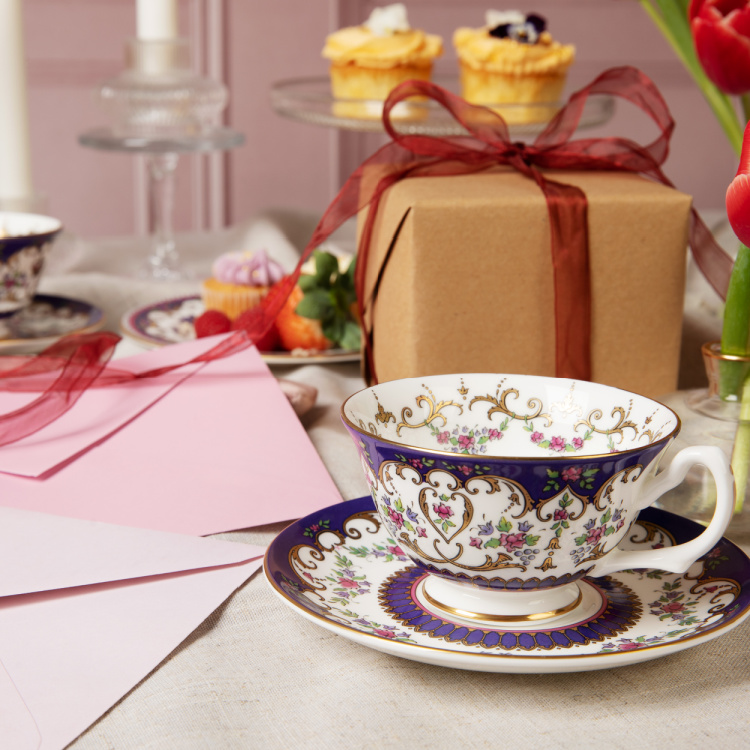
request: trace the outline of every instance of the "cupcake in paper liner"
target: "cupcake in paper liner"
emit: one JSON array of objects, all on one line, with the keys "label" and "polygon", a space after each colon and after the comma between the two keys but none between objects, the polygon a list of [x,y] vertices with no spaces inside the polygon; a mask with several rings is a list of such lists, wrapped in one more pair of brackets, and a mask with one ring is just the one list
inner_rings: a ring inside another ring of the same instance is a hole
[{"label": "cupcake in paper liner", "polygon": [[272,286],[283,278],[285,274],[283,268],[276,262],[268,257],[264,250],[260,250],[255,253],[249,252],[229,252],[217,257],[212,267],[212,276],[201,283],[201,295],[206,309],[222,311],[231,320],[235,320],[244,312],[260,304]]},{"label": "cupcake in paper liner", "polygon": [[[395,87],[406,80],[430,80],[434,61],[442,52],[442,38],[410,27],[405,6],[400,3],[374,9],[368,20],[361,26],[343,28],[327,36],[322,55],[330,61],[330,76],[333,97],[338,101],[334,103],[334,113],[343,116],[378,118],[382,113],[382,102]],[[394,117],[418,116],[421,110],[403,103],[394,108]]]},{"label": "cupcake in paper liner", "polygon": [[560,100],[569,69],[575,58],[575,46],[555,41],[548,30],[546,20],[537,14],[526,14],[519,11],[487,11],[485,26],[480,28],[459,28],[454,32],[453,41],[459,61],[462,95],[470,103],[484,105],[508,105],[494,108],[501,114],[508,124],[527,124],[548,121],[559,108],[554,105]]}]

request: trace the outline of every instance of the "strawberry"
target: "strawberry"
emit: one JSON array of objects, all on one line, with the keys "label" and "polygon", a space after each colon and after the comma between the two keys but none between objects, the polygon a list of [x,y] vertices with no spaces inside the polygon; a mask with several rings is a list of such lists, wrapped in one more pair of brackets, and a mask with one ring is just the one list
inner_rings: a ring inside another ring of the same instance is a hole
[{"label": "strawberry", "polygon": [[195,319],[194,326],[197,338],[205,337],[228,332],[231,328],[231,321],[223,312],[216,310],[208,310]]},{"label": "strawberry", "polygon": [[332,347],[332,343],[324,336],[321,323],[319,320],[301,316],[295,312],[297,306],[302,299],[305,293],[296,285],[277,316],[276,325],[281,343],[284,349],[290,351],[297,349],[315,350],[322,351]]},{"label": "strawberry", "polygon": [[[264,335],[255,342],[257,349],[262,352],[271,352],[279,349],[279,334],[275,322]],[[242,330],[252,319],[254,312],[253,310],[247,310],[232,322],[232,330]]]}]

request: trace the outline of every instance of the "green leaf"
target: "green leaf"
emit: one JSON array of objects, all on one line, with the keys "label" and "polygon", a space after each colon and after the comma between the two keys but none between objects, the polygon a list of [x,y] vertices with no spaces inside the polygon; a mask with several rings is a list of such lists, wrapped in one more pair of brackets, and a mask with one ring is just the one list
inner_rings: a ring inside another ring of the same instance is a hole
[{"label": "green leaf", "polygon": [[558,471],[554,471],[550,469],[547,469],[547,476],[550,478],[557,478],[559,477],[559,473]]},{"label": "green leaf", "polygon": [[492,539],[487,540],[484,545],[484,548],[495,548],[499,547],[500,543],[499,539],[495,538],[490,538]]},{"label": "green leaf", "polygon": [[361,348],[361,330],[359,325],[353,320],[345,321],[342,337],[336,342],[343,349],[357,351]]},{"label": "green leaf", "polygon": [[531,534],[525,536],[525,542],[528,546],[532,546],[536,545],[540,537],[540,535],[529,535]]},{"label": "green leaf", "polygon": [[313,289],[304,295],[303,299],[298,304],[295,311],[298,315],[303,317],[321,320],[333,312],[334,308],[331,300],[329,292],[319,289]]},{"label": "green leaf", "polygon": [[303,292],[307,292],[313,289],[317,288],[317,283],[315,277],[311,275],[304,274],[299,277],[297,284]]},{"label": "green leaf", "polygon": [[575,543],[577,546],[581,546],[586,542],[587,536],[585,534],[575,538]]},{"label": "green leaf", "polygon": [[501,532],[508,533],[512,528],[512,524],[505,519],[503,516],[500,521],[495,527]]},{"label": "green leaf", "polygon": [[326,287],[330,287],[332,281],[338,274],[338,260],[334,255],[326,251],[319,250],[315,250],[313,256],[315,263],[315,278],[319,286]]}]

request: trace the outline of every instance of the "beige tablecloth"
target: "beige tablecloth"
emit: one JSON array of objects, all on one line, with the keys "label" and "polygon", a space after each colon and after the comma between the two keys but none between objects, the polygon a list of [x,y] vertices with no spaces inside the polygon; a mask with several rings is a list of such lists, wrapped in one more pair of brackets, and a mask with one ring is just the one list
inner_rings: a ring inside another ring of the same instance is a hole
[{"label": "beige tablecloth", "polygon": [[[243,586],[158,667],[72,745],[76,750],[214,750],[221,748],[446,748],[568,748],[575,750],[662,748],[666,746],[742,748],[750,746],[750,622],[707,644],[646,663],[601,671],[551,675],[518,675],[477,673],[421,664],[385,655],[329,633],[292,612],[274,595],[261,572]],[[160,286],[115,274],[145,251],[145,244],[130,240],[86,243],[68,237],[44,281],[43,290],[85,298],[105,308],[112,329],[127,308],[195,290],[195,281]],[[302,420],[345,499],[367,494],[353,446],[339,421],[339,407],[344,398],[362,386],[357,364],[277,368],[277,375],[317,386],[320,394],[316,407]],[[182,246],[186,259],[200,275],[219,250],[244,244],[250,231],[274,245],[278,253],[293,252],[297,243],[273,224],[260,222],[224,234],[193,238]],[[266,545],[285,524],[224,534],[228,538]],[[121,353],[128,353],[135,346],[125,341]]]}]

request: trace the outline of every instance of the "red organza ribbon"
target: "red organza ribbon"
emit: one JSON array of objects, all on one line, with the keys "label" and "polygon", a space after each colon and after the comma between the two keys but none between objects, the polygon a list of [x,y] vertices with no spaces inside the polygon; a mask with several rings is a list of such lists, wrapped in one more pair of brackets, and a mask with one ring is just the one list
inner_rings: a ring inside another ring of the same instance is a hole
[{"label": "red organza ribbon", "polygon": [[[506,124],[499,115],[486,108],[473,106],[435,85],[411,80],[395,88],[384,105],[383,121],[392,140],[376,152],[354,172],[323,215],[292,274],[273,288],[244,330],[233,333],[205,353],[185,363],[134,374],[106,366],[120,337],[106,333],[67,336],[35,357],[0,358],[0,389],[41,393],[23,409],[0,416],[0,446],[37,432],[66,412],[86,389],[158,376],[185,365],[210,361],[242,351],[268,330],[296,284],[303,264],[317,247],[347,220],[369,206],[358,250],[355,279],[360,316],[365,321],[364,282],[372,232],[381,194],[398,180],[423,176],[447,176],[480,172],[504,163],[537,182],[547,199],[555,283],[557,373],[586,378],[589,365],[589,335],[580,336],[580,321],[591,322],[586,239],[586,199],[578,188],[547,179],[540,169],[617,170],[639,173],[672,187],[660,168],[668,153],[668,143],[674,123],[662,98],[650,79],[633,67],[611,68],[575,94],[531,145],[511,142]],[[655,141],[645,147],[623,138],[570,140],[580,120],[587,97],[600,94],[617,96],[632,102],[650,116],[661,132]],[[466,136],[446,138],[397,134],[389,119],[394,105],[413,96],[428,97],[444,107],[468,131]],[[698,267],[723,299],[733,262],[714,241],[710,232],[693,210],[690,235],[691,247]],[[365,356],[373,374],[370,333],[365,331]]]}]

